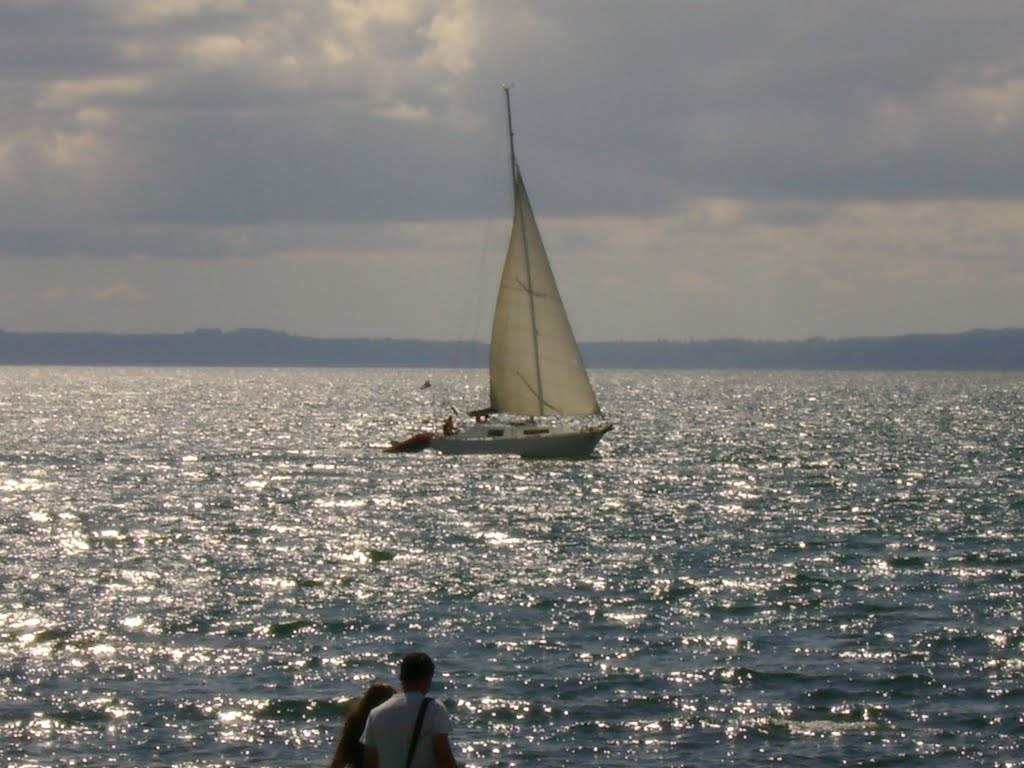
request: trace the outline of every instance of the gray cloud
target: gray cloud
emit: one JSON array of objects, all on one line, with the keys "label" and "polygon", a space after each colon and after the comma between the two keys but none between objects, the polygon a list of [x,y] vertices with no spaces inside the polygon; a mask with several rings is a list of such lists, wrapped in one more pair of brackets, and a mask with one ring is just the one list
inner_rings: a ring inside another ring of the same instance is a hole
[{"label": "gray cloud", "polygon": [[[747,217],[732,227],[781,228],[808,243],[850,203],[911,205],[918,201],[1017,201],[1024,196],[1024,61],[1019,42],[1024,10],[1017,0],[864,2],[792,0],[625,3],[588,1],[502,5],[455,2],[350,5],[202,0],[191,2],[9,2],[0,4],[0,256],[12,267],[25,258],[266,258],[303,251],[393,254],[413,247],[401,226],[466,222],[504,216],[507,202],[502,81],[512,79],[517,143],[530,189],[573,266],[575,248],[601,249],[600,237],[581,234],[571,223],[612,218],[650,223],[717,198],[758,204],[759,223]],[[680,255],[668,241],[647,246],[660,255],[651,275],[669,272]],[[676,285],[716,284],[714,275],[691,273]],[[1014,262],[1009,247],[992,246],[991,259]],[[750,229],[723,241],[740,248]]]}]

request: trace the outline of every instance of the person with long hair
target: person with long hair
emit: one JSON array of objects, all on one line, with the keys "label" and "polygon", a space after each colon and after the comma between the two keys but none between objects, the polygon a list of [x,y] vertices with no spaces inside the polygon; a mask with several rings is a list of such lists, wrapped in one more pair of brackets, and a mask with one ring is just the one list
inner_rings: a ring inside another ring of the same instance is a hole
[{"label": "person with long hair", "polygon": [[360,741],[369,714],[372,709],[388,700],[396,691],[390,684],[375,681],[348,711],[330,768],[364,768],[364,746]]}]

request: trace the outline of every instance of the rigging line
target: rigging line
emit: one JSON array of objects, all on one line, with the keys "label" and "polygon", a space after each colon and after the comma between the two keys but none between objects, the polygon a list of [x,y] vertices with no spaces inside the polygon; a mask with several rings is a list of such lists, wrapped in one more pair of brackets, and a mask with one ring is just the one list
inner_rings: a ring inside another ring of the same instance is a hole
[{"label": "rigging line", "polygon": [[[543,406],[547,406],[550,410],[552,415],[564,415],[552,404],[542,399],[540,395],[531,385],[526,379],[521,372],[517,370],[516,374],[522,381],[527,390],[536,396]],[[542,412],[541,416],[547,415]]]},{"label": "rigging line", "polygon": [[473,197],[478,209],[473,217],[476,222],[474,241],[480,246],[470,269],[465,270],[472,275],[469,294],[468,311],[461,312],[453,364],[455,368],[482,366],[486,369],[487,359],[487,346],[482,347],[482,359],[480,355],[480,344],[487,345],[491,331],[482,327],[489,318],[484,310],[494,304],[486,300],[491,296],[483,287],[495,285],[492,269],[498,249],[495,244],[498,240],[499,222],[505,220],[505,216],[496,212],[502,208],[500,201],[507,201],[508,187],[501,181],[505,167],[505,159],[500,151],[503,139],[500,132],[486,131],[488,139],[483,149],[484,162],[480,165],[485,169],[479,180],[479,194]]},{"label": "rigging line", "polygon": [[[459,339],[476,350],[476,342],[487,342],[490,333],[483,334],[485,307],[491,306],[493,302],[487,303],[484,298],[493,298],[483,287],[494,284],[494,279],[485,279],[489,273],[492,251],[497,254],[495,233],[498,221],[504,221],[507,214],[502,214],[499,220],[495,207],[500,199],[507,202],[507,188],[502,180],[505,160],[503,152],[498,151],[502,143],[501,134],[487,131],[489,139],[485,152],[486,160],[484,164],[488,170],[483,181],[481,193],[475,198],[480,204],[480,223],[481,235],[479,239],[481,246],[476,260],[468,313],[463,313],[460,328]],[[467,355],[470,366],[480,362],[474,355]],[[487,361],[485,355],[483,359],[485,366]]]},{"label": "rigging line", "polygon": [[538,291],[531,286],[526,284],[520,280],[516,279],[515,284],[524,292],[529,294],[534,297],[538,298],[547,299],[552,297],[552,294]]}]

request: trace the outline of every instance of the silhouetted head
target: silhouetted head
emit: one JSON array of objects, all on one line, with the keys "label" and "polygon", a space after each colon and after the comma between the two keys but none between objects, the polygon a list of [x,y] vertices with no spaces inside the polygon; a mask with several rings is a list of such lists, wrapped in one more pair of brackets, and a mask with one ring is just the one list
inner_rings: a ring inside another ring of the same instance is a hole
[{"label": "silhouetted head", "polygon": [[399,679],[404,687],[418,686],[424,683],[428,683],[432,680],[434,673],[434,663],[427,654],[420,652],[412,652],[403,657],[399,670]]},{"label": "silhouetted head", "polygon": [[396,690],[389,684],[381,682],[375,682],[369,686],[362,698],[362,706],[367,712],[391,698]]}]

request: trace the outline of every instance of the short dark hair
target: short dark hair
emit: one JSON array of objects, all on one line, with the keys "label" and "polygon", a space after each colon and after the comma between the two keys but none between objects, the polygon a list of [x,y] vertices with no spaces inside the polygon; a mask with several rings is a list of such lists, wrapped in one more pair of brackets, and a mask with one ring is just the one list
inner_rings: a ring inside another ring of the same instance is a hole
[{"label": "short dark hair", "polygon": [[418,683],[432,679],[434,672],[434,663],[427,654],[420,652],[412,652],[404,656],[400,664],[399,675],[401,683]]}]

